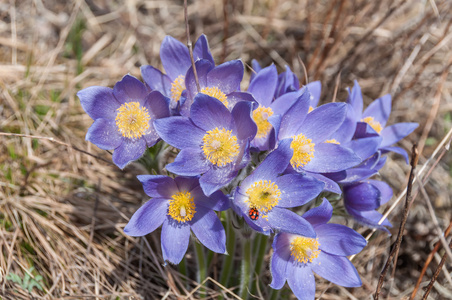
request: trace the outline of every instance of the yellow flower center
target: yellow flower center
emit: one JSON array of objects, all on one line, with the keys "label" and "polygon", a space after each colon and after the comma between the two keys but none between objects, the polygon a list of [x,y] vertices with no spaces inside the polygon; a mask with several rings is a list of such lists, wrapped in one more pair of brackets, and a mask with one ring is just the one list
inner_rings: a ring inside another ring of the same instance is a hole
[{"label": "yellow flower center", "polygon": [[229,103],[228,103],[226,94],[223,93],[219,88],[215,87],[203,87],[200,92],[204,94],[208,95],[217,99],[223,103],[227,108]]},{"label": "yellow flower center", "polygon": [[267,119],[274,114],[271,108],[267,107],[258,107],[257,109],[253,111],[253,113],[252,117],[257,126],[258,130],[257,131],[256,138],[261,138],[266,137],[270,130],[271,130],[272,126],[268,121]]},{"label": "yellow flower center", "polygon": [[292,240],[290,245],[291,255],[297,262],[303,263],[312,262],[313,259],[317,258],[321,251],[318,249],[320,245],[317,240],[318,239],[303,237],[297,237]]},{"label": "yellow flower center", "polygon": [[311,139],[306,138],[302,133],[294,137],[290,147],[293,149],[293,155],[290,161],[293,168],[297,168],[302,167],[309,163],[314,156],[314,148],[315,144],[313,143]]},{"label": "yellow flower center", "polygon": [[380,133],[382,130],[383,129],[381,125],[378,121],[375,121],[373,117],[367,117],[363,119],[362,118],[361,122],[364,122],[368,124],[378,133]]},{"label": "yellow flower center", "polygon": [[248,197],[245,201],[251,207],[256,209],[264,215],[261,216],[265,217],[268,212],[272,210],[272,208],[276,206],[281,198],[281,193],[277,185],[269,180],[260,180],[259,182],[254,182],[252,186],[245,191]]},{"label": "yellow flower center", "polygon": [[182,75],[181,75],[177,77],[171,85],[171,97],[173,101],[178,102],[180,99],[182,93],[185,89],[185,84],[184,79],[186,78]]},{"label": "yellow flower center", "polygon": [[313,111],[315,109],[311,106],[310,105],[308,112],[309,113]]},{"label": "yellow flower center", "polygon": [[223,166],[231,162],[236,158],[239,153],[239,146],[237,142],[237,138],[231,134],[231,130],[228,131],[224,129],[215,128],[215,129],[209,131],[204,135],[203,140],[203,144],[202,149],[208,161],[218,166]]},{"label": "yellow flower center", "polygon": [[339,142],[334,139],[329,139],[331,140],[326,140],[325,143],[340,144]]},{"label": "yellow flower center", "polygon": [[193,217],[196,212],[195,209],[194,198],[192,197],[190,192],[180,192],[175,194],[174,194],[169,202],[169,210],[168,215],[174,219],[180,222],[184,222],[192,220]]},{"label": "yellow flower center", "polygon": [[138,139],[146,133],[150,127],[149,121],[151,120],[148,111],[145,107],[140,107],[140,104],[137,102],[128,102],[121,105],[117,110],[117,115],[115,120],[119,130],[124,137],[134,139]]}]

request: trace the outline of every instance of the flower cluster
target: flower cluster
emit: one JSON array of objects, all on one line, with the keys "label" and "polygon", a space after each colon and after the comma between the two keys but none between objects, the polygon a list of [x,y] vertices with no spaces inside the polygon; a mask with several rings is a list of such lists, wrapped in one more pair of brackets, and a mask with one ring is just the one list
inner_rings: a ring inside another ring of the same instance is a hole
[{"label": "flower cluster", "polygon": [[[363,100],[358,82],[350,89],[347,101],[318,105],[322,88],[318,81],[300,87],[299,78],[288,68],[279,74],[274,65],[263,68],[255,61],[248,89],[244,92],[240,88],[244,73],[244,64],[238,59],[216,66],[206,39],[203,34],[195,44],[193,54],[195,62],[193,66],[187,47],[172,37],[165,37],[161,47],[160,56],[166,74],[151,66],[140,67],[144,83],[128,74],[111,89],[97,86],[84,89],[77,94],[84,109],[94,121],[85,138],[102,149],[114,150],[112,160],[120,169],[143,156],[147,149],[161,140],[177,150],[177,156],[165,168],[173,176],[143,175],[137,176],[150,199],[134,214],[124,230],[130,236],[144,236],[162,225],[161,244],[164,260],[174,264],[181,262],[187,250],[191,230],[203,245],[217,253],[226,253],[226,237],[223,225],[215,212],[231,208],[250,228],[264,235],[274,235],[271,268],[273,280],[270,287],[280,290],[286,280],[298,299],[313,299],[315,292],[313,272],[339,285],[350,287],[360,286],[361,282],[356,270],[346,256],[359,253],[366,244],[366,240],[354,230],[342,225],[328,223],[332,216],[333,206],[322,195],[334,193],[343,195],[343,204],[347,213],[362,224],[384,230],[389,222],[378,223],[382,215],[376,210],[393,196],[388,184],[371,178],[384,165],[386,157],[381,155],[392,151],[407,157],[405,150],[391,146],[412,132],[418,125],[414,123],[402,123],[386,126],[391,109],[391,97],[387,95],[374,101],[363,111]],[[314,199],[322,204],[307,211],[305,206]],[[299,215],[300,207],[307,212]]]}]

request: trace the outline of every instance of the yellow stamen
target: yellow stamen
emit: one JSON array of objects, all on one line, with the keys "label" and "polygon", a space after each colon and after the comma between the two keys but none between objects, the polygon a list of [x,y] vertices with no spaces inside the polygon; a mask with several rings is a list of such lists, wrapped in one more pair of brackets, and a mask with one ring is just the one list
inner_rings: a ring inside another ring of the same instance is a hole
[{"label": "yellow stamen", "polygon": [[208,161],[218,166],[223,166],[231,162],[236,158],[239,153],[239,146],[237,142],[237,138],[231,134],[232,130],[226,131],[224,128],[222,129],[215,128],[215,129],[209,131],[204,135],[203,140],[203,144],[202,149]]},{"label": "yellow stamen", "polygon": [[364,122],[368,124],[378,133],[380,133],[382,130],[383,129],[381,125],[378,121],[375,121],[373,117],[367,117],[363,119],[362,118],[361,122]]},{"label": "yellow stamen", "polygon": [[301,263],[313,262],[313,259],[317,258],[321,251],[318,249],[320,245],[317,240],[318,239],[303,237],[297,237],[292,240],[290,245],[291,255],[295,260]]},{"label": "yellow stamen", "polygon": [[272,208],[276,206],[281,198],[281,193],[277,185],[269,180],[259,180],[261,181],[254,182],[252,186],[245,191],[248,197],[244,202],[249,203],[249,206],[254,208],[264,215],[261,216],[265,218],[267,213],[272,210]]},{"label": "yellow stamen", "polygon": [[268,117],[272,116],[273,112],[271,108],[267,107],[258,107],[257,109],[253,111],[253,113],[252,117],[257,126],[258,130],[257,131],[256,138],[261,138],[266,137],[270,130],[271,130],[272,126],[268,121]]},{"label": "yellow stamen", "polygon": [[315,144],[313,143],[311,139],[306,138],[302,133],[294,137],[290,147],[294,150],[293,155],[290,162],[293,168],[297,168],[302,167],[309,163],[314,156],[314,148]]},{"label": "yellow stamen", "polygon": [[226,94],[223,93],[219,88],[215,87],[203,87],[200,92],[204,94],[208,95],[217,99],[223,103],[227,108],[229,103],[228,103]]},{"label": "yellow stamen", "polygon": [[315,109],[311,106],[310,105],[308,112],[309,113]]},{"label": "yellow stamen", "polygon": [[325,143],[340,144],[339,142],[334,139],[329,139],[331,140],[326,140]]},{"label": "yellow stamen", "polygon": [[196,213],[194,199],[190,192],[180,192],[175,194],[174,194],[169,202],[169,210],[168,215],[170,216],[175,220],[182,222],[191,221],[195,213]]},{"label": "yellow stamen", "polygon": [[115,120],[119,130],[124,137],[133,139],[137,139],[146,134],[150,126],[149,122],[151,119],[149,115],[148,110],[144,107],[140,107],[140,104],[137,102],[128,102],[121,105],[117,110],[117,115]]},{"label": "yellow stamen", "polygon": [[182,93],[185,89],[185,80],[184,82],[185,77],[182,75],[181,75],[177,77],[171,85],[171,97],[173,101],[178,102],[180,99]]}]

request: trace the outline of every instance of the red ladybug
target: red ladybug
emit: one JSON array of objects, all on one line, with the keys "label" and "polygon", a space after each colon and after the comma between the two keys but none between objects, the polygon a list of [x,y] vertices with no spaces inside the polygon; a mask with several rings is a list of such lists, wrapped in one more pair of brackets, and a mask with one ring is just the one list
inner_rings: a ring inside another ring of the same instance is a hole
[{"label": "red ladybug", "polygon": [[258,220],[259,216],[259,211],[255,208],[250,208],[249,212],[248,213],[250,218],[254,221]]}]

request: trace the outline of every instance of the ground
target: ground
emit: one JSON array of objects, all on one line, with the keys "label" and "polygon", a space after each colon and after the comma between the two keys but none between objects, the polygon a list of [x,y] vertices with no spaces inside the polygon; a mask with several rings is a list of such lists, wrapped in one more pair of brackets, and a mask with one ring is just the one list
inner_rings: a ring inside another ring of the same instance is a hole
[{"label": "ground", "polygon": [[[176,266],[163,266],[158,231],[145,238],[133,238],[124,234],[123,229],[131,216],[147,198],[135,176],[148,172],[138,164],[132,164],[123,171],[111,164],[111,154],[85,141],[85,134],[92,121],[82,108],[76,94],[80,89],[95,85],[111,87],[127,73],[140,78],[140,66],[148,64],[161,68],[159,49],[164,36],[170,35],[186,43],[183,1],[147,1],[141,0],[107,1],[12,0],[0,2],[0,150],[0,296],[6,299],[115,299],[198,298],[198,282],[182,278]],[[451,221],[451,157],[441,141],[449,142],[452,119],[452,29],[452,2],[447,0],[410,1],[277,0],[215,1],[189,1],[188,9],[191,40],[195,41],[200,34],[206,34],[216,63],[239,58],[249,67],[254,58],[264,66],[274,63],[281,72],[288,64],[303,83],[318,80],[322,83],[321,102],[345,101],[348,87],[358,80],[363,92],[365,105],[388,92],[394,97],[390,122],[419,122],[419,128],[398,145],[410,152],[412,144],[417,142],[420,155],[418,170],[425,170],[420,176],[426,180],[424,196],[415,184],[412,195],[417,195],[410,210],[395,271],[389,270],[381,295],[389,299],[408,299],[428,256]],[[352,260],[363,280],[363,287],[351,289],[341,288],[317,278],[317,297],[324,299],[367,299],[375,291],[381,270],[397,235],[404,204],[403,196],[388,217],[394,226],[392,238],[382,232],[371,235],[367,248]],[[410,167],[398,155],[391,155],[379,178],[391,184],[395,196],[382,211],[387,211],[406,187]],[[451,259],[444,265],[428,299],[452,299]],[[221,293],[231,298],[235,297],[217,284],[222,257],[214,254],[208,286],[209,297],[215,298]],[[260,274],[256,297],[268,299],[270,275],[268,269]],[[432,259],[420,287],[428,284],[444,252],[440,250]],[[367,237],[371,231],[349,221],[349,225]],[[186,264],[195,267],[193,251],[188,250]],[[247,68],[242,88],[246,88],[251,69]],[[286,287],[280,297],[292,298]],[[422,297],[424,292],[421,287],[416,297]],[[444,154],[437,164],[433,164],[440,154]],[[234,262],[239,268],[239,253]],[[433,205],[428,210],[427,201]]]}]

